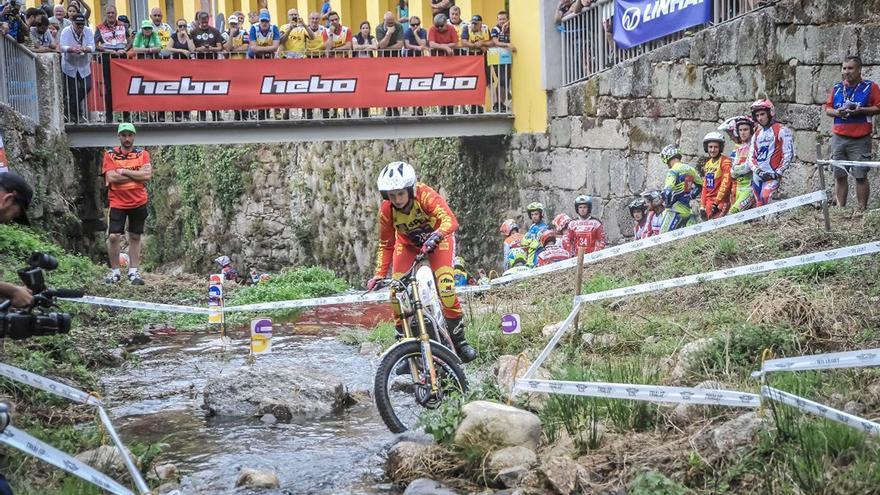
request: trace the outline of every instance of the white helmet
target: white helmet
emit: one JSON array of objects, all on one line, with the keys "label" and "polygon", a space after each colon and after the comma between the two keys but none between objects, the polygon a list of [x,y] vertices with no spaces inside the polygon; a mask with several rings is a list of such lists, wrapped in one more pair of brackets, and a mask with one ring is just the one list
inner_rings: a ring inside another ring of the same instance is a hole
[{"label": "white helmet", "polygon": [[379,176],[377,182],[379,191],[385,196],[388,191],[414,188],[416,184],[416,174],[414,168],[408,163],[401,161],[396,161],[388,164],[384,167]]},{"label": "white helmet", "polygon": [[723,135],[717,131],[711,131],[704,136],[703,140],[703,144],[704,152],[708,153],[708,144],[712,142],[718,143],[720,147],[720,152],[723,152],[725,143]]}]

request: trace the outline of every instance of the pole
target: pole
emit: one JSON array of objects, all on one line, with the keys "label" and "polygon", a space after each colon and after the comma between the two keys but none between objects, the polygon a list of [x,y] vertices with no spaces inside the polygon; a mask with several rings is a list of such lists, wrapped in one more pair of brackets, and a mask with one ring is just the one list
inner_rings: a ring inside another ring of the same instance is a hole
[{"label": "pole", "polygon": [[826,199],[822,201],[822,209],[825,229],[826,233],[831,231],[829,210],[826,186],[824,173],[825,171],[825,165],[818,157],[822,156],[821,149],[821,144],[817,142],[816,147],[817,155],[817,163],[816,163],[819,179],[820,189],[826,192]]},{"label": "pole", "polygon": [[[578,249],[577,260],[577,269],[575,287],[575,297],[580,296],[582,291],[582,286],[584,262],[585,248],[581,245]],[[573,323],[573,327],[576,333],[579,327],[579,313],[575,317]]]}]

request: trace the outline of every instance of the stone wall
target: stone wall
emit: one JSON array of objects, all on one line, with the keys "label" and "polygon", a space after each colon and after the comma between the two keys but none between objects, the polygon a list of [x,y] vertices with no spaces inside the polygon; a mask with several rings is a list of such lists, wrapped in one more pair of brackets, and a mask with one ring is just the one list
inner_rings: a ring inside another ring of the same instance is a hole
[{"label": "stone wall", "polygon": [[[747,113],[750,102],[766,95],[776,104],[779,120],[794,129],[796,159],[783,180],[781,194],[789,197],[818,187],[814,166],[819,144],[821,157],[829,157],[831,118],[825,116],[822,106],[832,85],[840,79],[840,63],[846,54],[858,54],[864,59],[863,77],[880,82],[880,2],[802,0],[782,2],[697,34],[617,66],[576,85],[549,92],[550,118],[548,135],[520,135],[512,140],[511,161],[531,171],[521,201],[544,200],[552,210],[571,211],[573,197],[584,192],[597,197],[597,213],[605,220],[612,240],[632,233],[626,204],[644,189],[661,185],[665,168],[657,156],[663,145],[677,143],[691,164],[702,154],[702,137],[730,116]],[[880,173],[872,175],[873,203],[880,193]]]}]

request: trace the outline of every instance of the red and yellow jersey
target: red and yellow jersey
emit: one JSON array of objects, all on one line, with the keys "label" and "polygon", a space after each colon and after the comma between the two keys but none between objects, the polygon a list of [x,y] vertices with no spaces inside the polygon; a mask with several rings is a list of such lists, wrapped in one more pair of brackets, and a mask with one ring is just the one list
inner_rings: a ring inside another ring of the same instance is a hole
[{"label": "red and yellow jersey", "polygon": [[521,242],[523,238],[523,234],[517,232],[512,234],[505,238],[504,243],[507,250],[517,248],[521,246]]},{"label": "red and yellow jersey", "polygon": [[[105,179],[105,183],[108,187],[108,196],[110,208],[129,209],[140,207],[148,202],[147,192],[144,183],[132,180],[121,184],[113,184]],[[139,170],[151,164],[150,155],[146,150],[136,147],[129,152],[124,152],[118,147],[108,149],[105,153],[101,173],[106,175],[110,170],[123,169]]]},{"label": "red and yellow jersey", "polygon": [[704,166],[703,188],[701,192],[701,206],[709,212],[716,204],[722,211],[730,202],[729,196],[731,191],[731,173],[732,161],[728,156],[720,155],[717,159],[707,161]]},{"label": "red and yellow jersey", "polygon": [[394,208],[389,200],[383,200],[379,210],[379,242],[377,252],[376,276],[385,277],[388,273],[396,244],[419,248],[435,231],[445,239],[451,236],[458,228],[457,219],[442,196],[430,187],[422,183],[415,185],[415,192],[412,207],[408,213],[404,213]]}]

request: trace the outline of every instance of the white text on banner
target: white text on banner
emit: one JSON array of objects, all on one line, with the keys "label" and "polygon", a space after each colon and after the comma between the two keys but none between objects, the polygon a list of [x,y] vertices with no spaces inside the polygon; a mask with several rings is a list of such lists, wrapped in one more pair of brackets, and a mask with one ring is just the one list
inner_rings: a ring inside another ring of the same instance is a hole
[{"label": "white text on banner", "polygon": [[836,421],[866,432],[873,435],[880,435],[880,424],[868,420],[821,404],[768,386],[763,386],[761,391],[763,396],[775,401],[786,404],[812,414],[824,417],[831,420]]},{"label": "white text on banner", "polygon": [[515,388],[520,391],[535,391],[553,394],[562,394],[604,398],[635,400],[663,403],[683,403],[756,408],[761,404],[759,395],[739,391],[635,384],[608,383],[602,382],[583,382],[544,380],[518,379],[515,383]]}]

